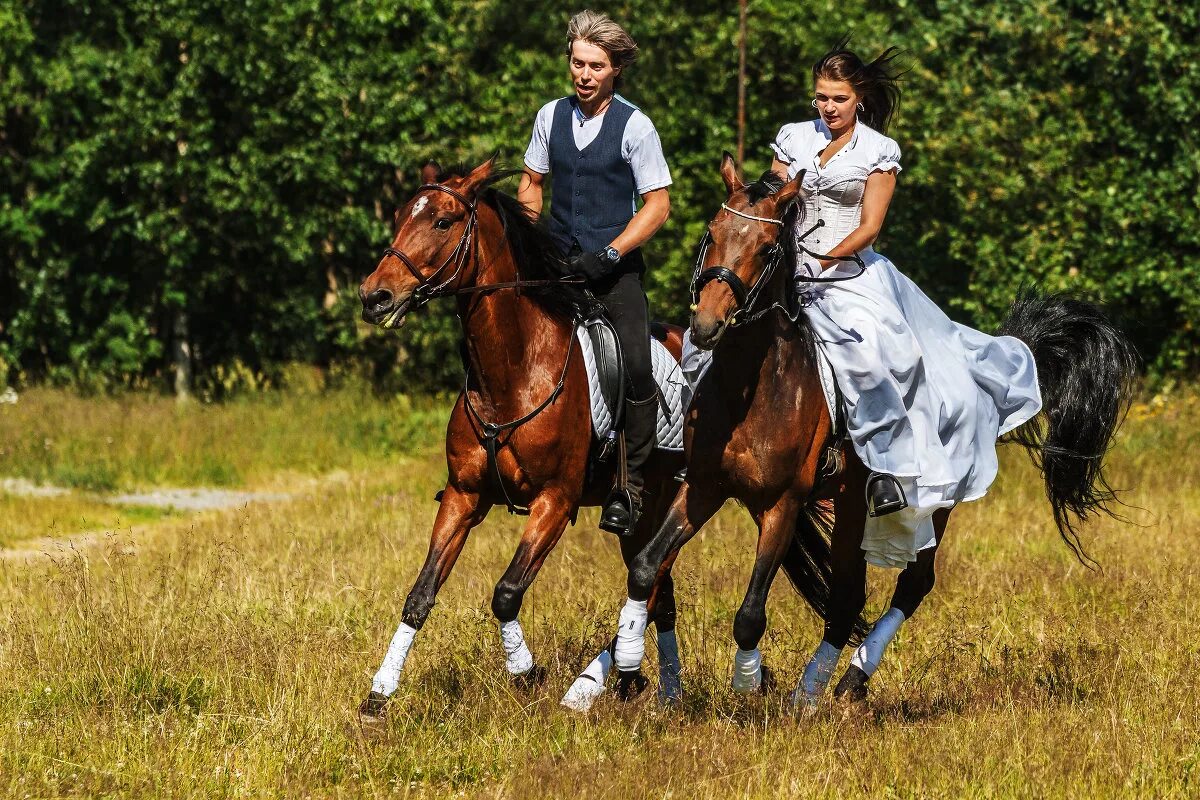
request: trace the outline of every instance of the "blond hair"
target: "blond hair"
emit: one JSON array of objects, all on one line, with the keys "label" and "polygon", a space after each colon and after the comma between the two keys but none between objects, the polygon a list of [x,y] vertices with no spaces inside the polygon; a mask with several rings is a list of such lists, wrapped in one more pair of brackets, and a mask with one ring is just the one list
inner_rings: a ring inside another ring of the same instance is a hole
[{"label": "blond hair", "polygon": [[637,44],[625,30],[606,15],[588,10],[575,14],[568,23],[567,32],[567,56],[571,56],[571,48],[575,41],[582,41],[601,48],[607,53],[614,68],[622,69],[632,63],[636,58],[638,50]]}]

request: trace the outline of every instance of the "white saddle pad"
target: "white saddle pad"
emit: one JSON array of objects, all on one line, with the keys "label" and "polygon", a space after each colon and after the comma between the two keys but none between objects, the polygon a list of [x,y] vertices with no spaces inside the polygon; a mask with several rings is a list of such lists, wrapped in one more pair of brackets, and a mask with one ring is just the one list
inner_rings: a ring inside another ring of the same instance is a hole
[{"label": "white saddle pad", "polygon": [[[652,374],[659,389],[661,399],[658,405],[656,427],[657,447],[668,450],[682,450],[683,414],[684,408],[683,399],[687,385],[679,365],[664,345],[651,337]],[[593,427],[596,437],[603,440],[613,429],[613,418],[602,398],[591,339],[585,329],[578,328],[576,334],[587,370]]]},{"label": "white saddle pad", "polygon": [[[681,369],[687,385],[683,400],[683,409],[687,408],[701,379],[711,365],[713,357],[712,351],[703,350],[693,345],[690,338],[690,329],[684,335]],[[818,349],[818,371],[830,419],[836,421],[837,397],[837,389],[832,367],[824,355]]]}]

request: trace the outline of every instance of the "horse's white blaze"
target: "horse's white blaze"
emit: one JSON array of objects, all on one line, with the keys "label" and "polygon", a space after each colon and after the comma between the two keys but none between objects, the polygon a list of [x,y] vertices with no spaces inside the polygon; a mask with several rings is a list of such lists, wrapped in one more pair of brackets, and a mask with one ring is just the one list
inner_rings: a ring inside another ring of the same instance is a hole
[{"label": "horse's white blaze", "polygon": [[841,650],[826,641],[822,641],[807,664],[801,680],[791,695],[793,705],[813,706],[827,687],[840,658]]},{"label": "horse's white blaze", "polygon": [[869,634],[852,657],[851,664],[861,669],[868,677],[872,676],[878,667],[884,652],[896,635],[906,618],[902,611],[893,607],[879,618]]},{"label": "horse's white blaze", "polygon": [[421,196],[415,203],[410,215],[410,218],[415,218],[425,208],[428,203],[428,197]]},{"label": "horse's white blaze", "polygon": [[619,670],[626,672],[639,669],[644,656],[645,647],[644,636],[648,621],[647,601],[635,601],[628,599],[620,614],[619,624],[614,651],[615,662]]},{"label": "horse's white blaze", "polygon": [[506,654],[506,668],[509,673],[515,675],[523,674],[531,669],[534,665],[532,654],[526,644],[519,621],[513,620],[500,625],[501,640]]},{"label": "horse's white blaze", "polygon": [[744,236],[745,235],[750,231],[750,227],[747,223],[739,232],[739,234]]},{"label": "horse's white blaze", "polygon": [[592,705],[605,691],[605,684],[613,664],[613,659],[608,651],[604,650],[588,665],[574,682],[561,700],[561,705],[574,711],[583,712],[589,710]]},{"label": "horse's white blaze", "polygon": [[762,659],[760,650],[756,648],[748,651],[739,649],[735,652],[732,681],[732,688],[739,693],[747,694],[756,691],[760,688],[762,680]]},{"label": "horse's white blaze", "polygon": [[372,690],[386,696],[391,696],[398,686],[399,678],[416,633],[416,629],[406,624],[401,624],[392,639],[381,666],[372,681]]}]

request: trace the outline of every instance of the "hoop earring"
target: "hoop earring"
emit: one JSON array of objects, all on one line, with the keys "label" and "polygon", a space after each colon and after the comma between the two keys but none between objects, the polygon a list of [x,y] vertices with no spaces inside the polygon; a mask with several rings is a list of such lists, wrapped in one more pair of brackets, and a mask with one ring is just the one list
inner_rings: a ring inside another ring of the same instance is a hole
[{"label": "hoop earring", "polygon": [[811,101],[810,105],[815,109],[817,109],[817,102],[815,98]]},{"label": "hoop earring", "polygon": [[862,102],[858,102],[856,105],[857,110],[861,113],[865,111],[865,108]]}]

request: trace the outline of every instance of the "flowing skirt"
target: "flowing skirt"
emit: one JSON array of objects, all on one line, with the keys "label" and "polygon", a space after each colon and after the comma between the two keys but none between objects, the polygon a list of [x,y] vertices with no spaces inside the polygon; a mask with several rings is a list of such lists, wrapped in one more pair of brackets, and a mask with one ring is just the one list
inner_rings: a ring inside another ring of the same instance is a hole
[{"label": "flowing skirt", "polygon": [[[1033,356],[1026,343],[1012,337],[993,337],[954,322],[884,256],[869,250],[862,253],[867,269],[861,276],[843,282],[820,284],[800,282],[797,289],[807,298],[806,314],[844,396],[848,432],[858,457],[872,470],[897,476],[905,493],[909,508],[880,518],[868,518],[862,546],[869,564],[900,569],[916,559],[918,551],[936,544],[932,520],[934,511],[983,496],[997,474],[996,438],[1035,417],[1042,405]],[[825,271],[826,276],[858,270],[853,264]]]}]

